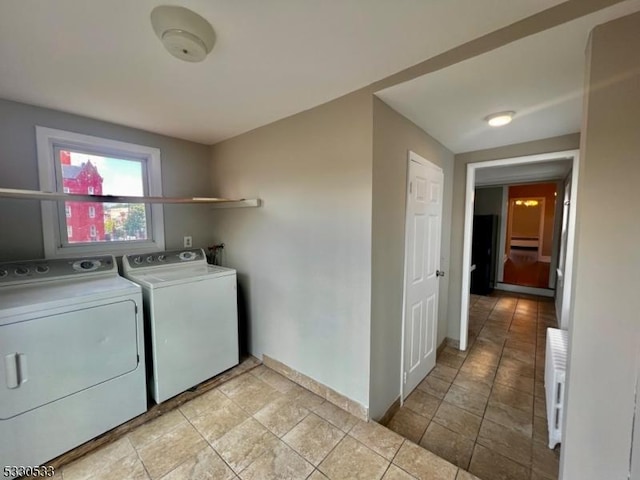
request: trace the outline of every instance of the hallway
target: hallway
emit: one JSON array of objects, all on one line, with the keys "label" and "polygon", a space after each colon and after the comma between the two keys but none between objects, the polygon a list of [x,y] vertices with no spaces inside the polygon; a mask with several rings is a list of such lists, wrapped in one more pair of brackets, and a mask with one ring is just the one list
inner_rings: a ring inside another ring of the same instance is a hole
[{"label": "hallway", "polygon": [[559,447],[551,451],[547,446],[546,410],[544,396],[544,368],[546,327],[557,327],[552,299],[520,295],[497,291],[487,297],[472,295],[470,299],[469,334],[469,349],[464,353],[451,346],[446,346],[439,354],[436,367],[407,399],[404,406],[396,413],[387,426],[404,437],[415,442],[484,480],[556,480],[558,473]]}]

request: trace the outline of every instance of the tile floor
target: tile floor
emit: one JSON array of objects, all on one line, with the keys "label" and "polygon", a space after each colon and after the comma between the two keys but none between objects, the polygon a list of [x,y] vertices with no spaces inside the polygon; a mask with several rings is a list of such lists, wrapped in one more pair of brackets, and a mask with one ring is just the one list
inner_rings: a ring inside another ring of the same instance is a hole
[{"label": "tile floor", "polygon": [[375,422],[364,422],[266,367],[261,365],[143,425],[117,440],[59,469],[57,477],[66,480],[106,479],[165,480],[268,480],[272,479],[347,480],[401,480],[422,479],[445,480],[476,480],[473,476]]},{"label": "tile floor", "polygon": [[491,296],[484,297],[472,295],[469,326],[470,348],[464,353],[450,346],[445,347],[438,358],[436,367],[407,399],[404,405],[389,422],[387,427],[483,480],[556,480],[558,473],[559,447],[555,450],[548,449],[544,389],[544,367],[546,327],[557,327],[552,300],[542,298],[497,292]]}]

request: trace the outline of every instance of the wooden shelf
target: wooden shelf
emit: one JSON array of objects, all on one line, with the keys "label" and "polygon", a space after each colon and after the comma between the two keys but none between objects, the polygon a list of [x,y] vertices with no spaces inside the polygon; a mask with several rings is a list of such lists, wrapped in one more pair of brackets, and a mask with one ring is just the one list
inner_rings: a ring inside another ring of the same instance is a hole
[{"label": "wooden shelf", "polygon": [[76,202],[109,203],[134,203],[157,204],[209,204],[216,208],[260,207],[261,203],[261,199],[232,199],[208,197],[148,197],[126,196],[96,195],[88,195],[70,194],[29,190],[0,188],[0,198],[6,198],[55,201]]}]

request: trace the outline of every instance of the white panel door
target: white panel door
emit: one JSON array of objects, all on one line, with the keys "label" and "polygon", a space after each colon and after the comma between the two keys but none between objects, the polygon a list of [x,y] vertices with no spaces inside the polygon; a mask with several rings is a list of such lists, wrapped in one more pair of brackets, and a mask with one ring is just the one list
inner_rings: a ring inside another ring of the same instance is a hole
[{"label": "white panel door", "polygon": [[406,210],[405,245],[404,343],[403,350],[403,399],[407,396],[424,378],[435,365],[437,333],[440,249],[442,206],[443,172],[439,167],[411,153],[409,164],[409,180]]}]

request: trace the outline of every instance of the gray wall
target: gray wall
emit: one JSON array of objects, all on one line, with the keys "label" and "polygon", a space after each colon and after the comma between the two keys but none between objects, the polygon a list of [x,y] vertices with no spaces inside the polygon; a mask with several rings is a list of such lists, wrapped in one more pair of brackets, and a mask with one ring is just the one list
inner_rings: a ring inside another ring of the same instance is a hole
[{"label": "gray wall", "polygon": [[451,238],[451,254],[449,300],[449,338],[460,339],[460,315],[463,241],[464,231],[464,214],[467,164],[477,162],[568,150],[579,149],[580,134],[576,133],[568,135],[496,148],[455,155],[455,167],[453,183],[453,196]]},{"label": "gray wall", "polygon": [[[370,414],[373,419],[379,419],[400,394],[402,308],[403,302],[405,213],[408,151],[413,151],[442,168],[444,172],[444,191],[441,259],[440,269],[449,271],[450,224],[453,172],[453,154],[421,129],[378,99],[374,97],[373,124],[373,195],[372,250],[371,342]],[[447,335],[447,315],[448,275],[440,283],[440,293],[438,331],[438,345]]]},{"label": "gray wall", "polygon": [[[640,225],[638,212],[637,193],[640,182],[640,137],[638,133],[640,112],[640,12],[600,26],[593,30],[587,57],[587,86],[579,171],[577,217],[577,240],[574,277],[574,310],[569,322],[570,342],[564,441],[562,447],[561,472],[563,480],[627,480],[629,470],[635,391],[640,355]],[[635,431],[635,449],[640,448]]]},{"label": "gray wall", "polygon": [[[161,152],[163,192],[164,196],[209,196],[210,147],[75,115],[0,99],[0,187],[39,190],[35,134],[35,126],[37,125],[159,148]],[[42,258],[44,254],[40,201],[30,200],[0,199],[0,261]],[[209,207],[197,205],[166,205],[164,209],[165,242],[168,249],[182,247],[182,237],[187,234],[193,236],[194,246],[208,246],[212,239],[212,231],[209,222]]]},{"label": "gray wall", "polygon": [[212,215],[216,240],[224,242],[226,261],[238,270],[241,287],[248,301],[250,324],[250,352],[258,357],[266,354],[365,406],[369,405],[369,385],[371,278],[372,94],[359,92],[349,95],[218,144],[213,147],[211,184],[215,195],[257,197],[263,199],[264,205],[257,209],[216,210]]}]

